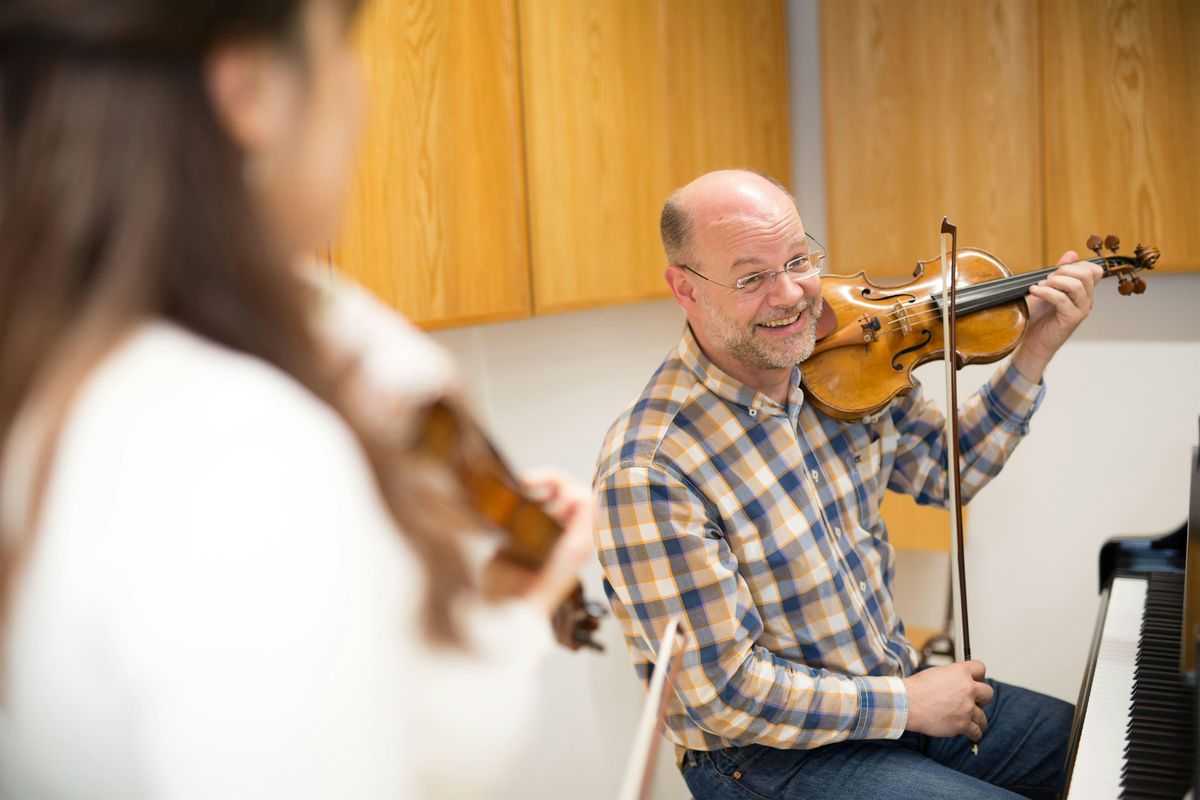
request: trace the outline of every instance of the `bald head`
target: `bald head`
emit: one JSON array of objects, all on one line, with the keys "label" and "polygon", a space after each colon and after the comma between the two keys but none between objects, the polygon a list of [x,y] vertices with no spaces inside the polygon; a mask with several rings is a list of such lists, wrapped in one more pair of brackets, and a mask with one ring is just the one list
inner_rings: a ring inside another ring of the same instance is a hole
[{"label": "bald head", "polygon": [[779,180],[747,170],[721,170],[704,174],[670,194],[664,205],[660,219],[660,231],[665,252],[671,264],[683,264],[694,258],[692,251],[697,231],[714,224],[731,221],[748,214],[760,213],[774,216],[780,214],[789,206],[798,212],[794,199]]}]

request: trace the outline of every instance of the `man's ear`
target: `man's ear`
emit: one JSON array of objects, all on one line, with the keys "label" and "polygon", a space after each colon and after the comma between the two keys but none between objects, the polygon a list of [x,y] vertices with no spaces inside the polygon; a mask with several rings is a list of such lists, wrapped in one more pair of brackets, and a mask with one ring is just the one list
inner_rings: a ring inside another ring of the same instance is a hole
[{"label": "man's ear", "polygon": [[245,154],[258,154],[270,150],[284,135],[287,124],[289,86],[279,57],[268,44],[245,40],[218,46],[208,58],[205,67],[206,87],[217,116],[230,137]]},{"label": "man's ear", "polygon": [[699,303],[696,284],[686,270],[679,265],[672,264],[667,267],[664,276],[667,283],[678,304],[687,312],[693,311]]}]

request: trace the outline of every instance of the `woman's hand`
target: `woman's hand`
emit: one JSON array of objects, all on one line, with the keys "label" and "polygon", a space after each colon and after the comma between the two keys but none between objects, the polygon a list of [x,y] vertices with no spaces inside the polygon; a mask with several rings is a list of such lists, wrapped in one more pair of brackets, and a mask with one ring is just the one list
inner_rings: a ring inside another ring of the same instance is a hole
[{"label": "woman's hand", "polygon": [[550,617],[577,585],[579,570],[585,559],[592,553],[593,503],[592,496],[575,482],[559,473],[550,471],[540,471],[526,476],[525,483],[528,494],[563,526],[564,530],[543,567],[535,571],[516,564],[499,554],[486,567],[484,578],[484,594],[491,599],[516,597],[527,599]]}]

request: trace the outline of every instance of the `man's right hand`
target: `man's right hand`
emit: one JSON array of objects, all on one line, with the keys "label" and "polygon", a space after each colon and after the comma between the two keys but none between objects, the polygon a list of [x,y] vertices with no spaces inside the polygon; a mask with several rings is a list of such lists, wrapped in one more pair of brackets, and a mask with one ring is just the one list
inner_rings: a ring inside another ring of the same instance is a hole
[{"label": "man's right hand", "polygon": [[993,699],[994,690],[984,681],[986,666],[980,661],[967,661],[922,670],[903,680],[908,696],[908,719],[906,730],[937,737],[967,736],[973,742],[979,741],[987,727],[987,720],[982,708]]}]

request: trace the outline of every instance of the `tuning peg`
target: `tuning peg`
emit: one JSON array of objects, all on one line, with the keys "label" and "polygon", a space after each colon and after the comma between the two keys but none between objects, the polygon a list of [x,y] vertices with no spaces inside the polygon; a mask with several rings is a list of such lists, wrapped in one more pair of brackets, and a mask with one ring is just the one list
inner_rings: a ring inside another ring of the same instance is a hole
[{"label": "tuning peg", "polygon": [[1120,241],[1117,236],[1110,234],[1104,239],[1104,247],[1114,254],[1118,252]]},{"label": "tuning peg", "polygon": [[1119,293],[1123,296],[1127,296],[1134,292],[1133,282],[1129,275],[1123,273],[1118,276],[1119,285],[1118,288]]},{"label": "tuning peg", "polygon": [[1098,257],[1101,256],[1102,239],[1097,235],[1091,235],[1087,241],[1087,249],[1095,252]]},{"label": "tuning peg", "polygon": [[1138,278],[1134,278],[1132,282],[1133,292],[1137,294],[1143,294],[1146,288],[1145,281],[1139,277]]}]

